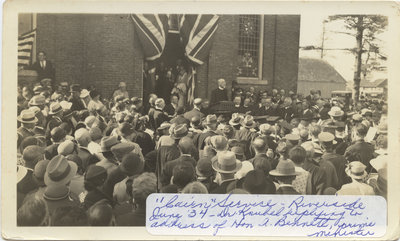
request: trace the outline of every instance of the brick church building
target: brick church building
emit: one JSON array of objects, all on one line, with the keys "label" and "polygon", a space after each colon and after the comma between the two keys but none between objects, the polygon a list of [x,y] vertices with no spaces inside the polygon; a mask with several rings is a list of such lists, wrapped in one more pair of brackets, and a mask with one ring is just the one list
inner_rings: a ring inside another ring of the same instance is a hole
[{"label": "brick church building", "polygon": [[[143,69],[144,59],[142,47],[137,38],[132,19],[126,14],[19,14],[19,34],[23,33],[36,28],[36,38],[33,55],[42,50],[46,52],[47,58],[55,65],[57,82],[64,81],[71,83],[79,83],[84,87],[90,85],[96,86],[105,97],[110,96],[120,81],[126,81],[130,96],[141,96],[143,92]],[[242,87],[256,86],[257,90],[275,88],[296,91],[298,72],[298,58],[300,26],[300,15],[221,15],[213,44],[210,50],[208,58],[197,70],[195,97],[210,98],[211,91],[217,87],[217,79],[224,78],[227,82],[229,90],[234,80]],[[165,50],[162,59],[172,61],[180,57],[176,50],[179,46],[179,35],[171,29],[168,34]]]}]

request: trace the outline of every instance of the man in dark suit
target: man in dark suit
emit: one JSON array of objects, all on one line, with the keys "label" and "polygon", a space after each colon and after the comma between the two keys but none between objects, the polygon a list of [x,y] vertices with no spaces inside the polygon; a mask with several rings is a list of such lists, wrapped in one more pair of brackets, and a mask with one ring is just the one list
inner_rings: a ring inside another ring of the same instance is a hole
[{"label": "man in dark suit", "polygon": [[170,103],[166,104],[165,109],[165,111],[169,114],[167,115],[171,117],[175,114],[177,109],[178,109],[178,103],[179,99],[178,95],[174,94],[175,95],[172,95],[170,99]]},{"label": "man in dark suit", "polygon": [[286,97],[283,102],[282,106],[279,111],[280,116],[285,120],[290,123],[291,119],[294,117],[295,113],[292,106],[292,101],[290,97]]},{"label": "man in dark suit", "polygon": [[228,95],[226,87],[226,81],[223,79],[219,79],[218,82],[218,88],[212,91],[211,96],[210,104],[212,105],[217,104],[221,101],[227,101],[228,99]]},{"label": "man in dark suit", "polygon": [[46,54],[44,51],[40,51],[38,54],[38,61],[33,64],[31,68],[32,69],[37,71],[38,75],[38,80],[43,80],[41,79],[49,78],[53,80],[54,83],[55,73],[55,72],[51,62],[50,61],[46,59]]},{"label": "man in dark suit", "polygon": [[161,124],[162,123],[166,121],[169,121],[170,118],[168,116],[166,112],[164,112],[165,103],[163,99],[162,98],[158,98],[155,102],[155,104],[154,119],[155,129],[157,129]]},{"label": "man in dark suit", "polygon": [[70,89],[71,95],[68,101],[72,103],[70,110],[71,108],[71,111],[79,111],[85,109],[85,106],[82,99],[80,97],[80,92],[81,90],[80,85],[76,84],[74,84],[70,86]]},{"label": "man in dark suit", "polygon": [[194,105],[193,109],[185,113],[184,114],[184,118],[188,120],[189,121],[191,121],[192,118],[196,116],[200,118],[201,120],[204,116],[204,115],[201,111],[202,100],[201,98],[197,98],[195,99],[194,100]]},{"label": "man in dark suit", "polygon": [[191,157],[191,153],[193,146],[193,142],[191,138],[185,137],[179,141],[178,146],[179,149],[181,154],[180,157],[174,160],[170,161],[166,163],[165,164],[162,174],[162,185],[164,186],[169,184],[172,176],[174,167],[180,165],[178,164],[182,164],[191,165],[194,169],[196,166],[196,160]]}]

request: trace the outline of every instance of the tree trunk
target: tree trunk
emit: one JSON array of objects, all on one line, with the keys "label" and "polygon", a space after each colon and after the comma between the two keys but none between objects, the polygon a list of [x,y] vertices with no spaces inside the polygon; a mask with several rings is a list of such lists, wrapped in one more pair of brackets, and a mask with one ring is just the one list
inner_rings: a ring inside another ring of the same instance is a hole
[{"label": "tree trunk", "polygon": [[357,19],[357,24],[356,45],[356,54],[355,63],[354,80],[354,84],[353,88],[354,88],[353,94],[353,98],[355,105],[358,102],[360,93],[361,72],[362,62],[362,55],[363,51],[362,47],[363,33],[364,29],[363,24],[363,16],[358,16]]}]

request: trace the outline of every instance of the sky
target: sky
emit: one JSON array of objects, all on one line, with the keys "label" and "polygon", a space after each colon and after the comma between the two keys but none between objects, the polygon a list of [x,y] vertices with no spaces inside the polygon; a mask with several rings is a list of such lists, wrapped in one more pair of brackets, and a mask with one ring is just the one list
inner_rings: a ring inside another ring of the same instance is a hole
[{"label": "sky", "polygon": [[[326,15],[315,13],[311,14],[305,14],[301,15],[300,38],[300,47],[302,47],[311,45],[320,47],[322,43],[323,29],[323,21],[329,17]],[[348,51],[336,50],[324,50],[323,59],[333,66],[343,77],[347,81],[352,82],[354,73],[355,60],[355,56]],[[349,31],[343,28],[344,23],[341,21],[337,21],[333,22],[329,22],[325,24],[324,48],[351,48],[355,47],[356,43],[355,37],[350,36],[346,34],[334,33],[338,31],[343,32],[347,32]],[[300,49],[299,55],[300,57],[321,58],[321,50],[304,50]],[[375,72],[371,74],[371,79],[387,78],[386,73]],[[388,36],[387,31],[377,37],[382,40],[382,51],[385,52],[385,39]]]}]

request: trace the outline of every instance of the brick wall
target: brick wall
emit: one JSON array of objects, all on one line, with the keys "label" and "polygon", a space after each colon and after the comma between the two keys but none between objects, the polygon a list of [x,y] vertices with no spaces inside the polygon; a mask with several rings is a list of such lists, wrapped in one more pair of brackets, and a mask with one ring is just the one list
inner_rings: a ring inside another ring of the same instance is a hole
[{"label": "brick wall", "polygon": [[142,69],[143,55],[140,47],[138,41],[134,41],[135,36],[133,25],[131,20],[127,14],[116,15],[94,14],[90,15],[70,14],[38,14],[37,27],[38,31],[37,42],[37,48],[47,52],[48,59],[54,63],[56,70],[56,77],[57,81],[67,81],[71,83],[80,83],[83,88],[93,84],[106,97],[110,97],[120,81],[125,81],[131,96],[142,96]]},{"label": "brick wall", "polygon": [[[89,15],[71,14],[38,14],[37,21],[37,49],[46,51],[49,59],[55,64],[57,81],[65,81],[80,83],[84,86],[95,85],[106,97],[110,96],[120,81],[126,81],[131,95],[141,95],[143,86],[142,73],[143,55],[139,41],[135,41],[135,34],[132,22],[127,14],[93,14]],[[300,15],[264,15],[263,69],[262,74],[264,79],[268,81],[264,84],[255,86],[259,89],[283,88],[287,90],[296,90],[297,84],[299,34],[300,26]],[[238,50],[239,15],[222,15],[209,56],[205,63],[197,68],[196,95],[203,98],[210,98],[211,91],[217,87],[217,79],[224,78],[227,82],[227,89],[231,89],[232,80],[236,79]],[[246,89],[251,85],[241,85]]]},{"label": "brick wall", "polygon": [[[259,90],[263,90],[276,88],[296,91],[297,86],[298,64],[298,54],[300,23],[300,15],[264,15],[263,67],[262,72],[263,80],[266,80],[264,84],[250,85],[252,84],[241,84],[241,88],[248,88],[253,85]],[[197,92],[197,96],[204,98],[209,98],[211,91],[217,87],[217,79],[224,78],[227,82],[227,89],[231,89],[232,80],[236,79],[237,57],[238,49],[239,19],[239,15],[223,15],[220,19],[219,27],[216,33],[215,40],[211,49],[208,62],[198,68],[198,75]],[[208,81],[202,81],[208,79]]]}]

